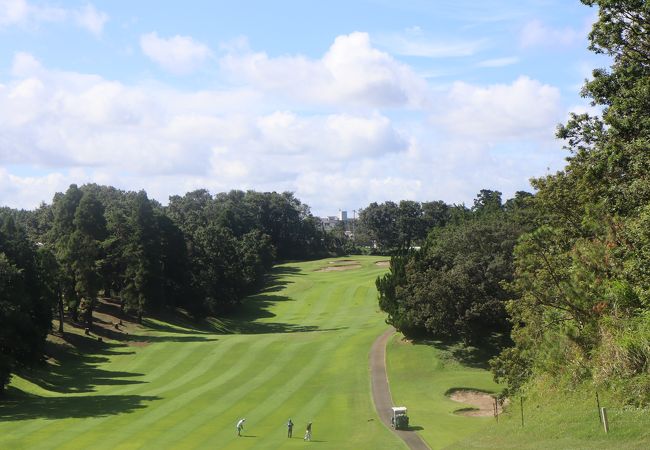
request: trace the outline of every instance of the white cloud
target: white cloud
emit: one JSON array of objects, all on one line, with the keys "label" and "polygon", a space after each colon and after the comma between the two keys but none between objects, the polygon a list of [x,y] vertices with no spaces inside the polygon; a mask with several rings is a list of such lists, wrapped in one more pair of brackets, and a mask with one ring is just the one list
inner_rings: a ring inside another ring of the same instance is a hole
[{"label": "white cloud", "polygon": [[410,67],[397,61],[388,54],[372,47],[368,33],[355,32],[348,35],[338,36],[330,48],[321,59],[315,60],[300,56],[286,56],[273,58],[264,53],[245,51],[238,48],[221,58],[220,63],[223,70],[230,75],[232,79],[246,82],[265,91],[274,92],[303,101],[339,105],[381,107],[422,107],[429,102],[429,91],[425,80],[415,74]]},{"label": "white cloud", "polygon": [[152,60],[168,71],[178,75],[191,73],[201,66],[212,54],[210,48],[204,44],[196,41],[190,37],[177,35],[170,38],[159,38],[156,32],[141,35],[140,42],[140,46],[144,54]]},{"label": "white cloud", "polygon": [[51,193],[64,190],[68,187],[64,175],[60,173],[54,173],[43,176],[25,176],[23,177],[14,175],[4,168],[0,166],[0,201],[2,206],[7,206],[15,208],[36,208],[44,199],[51,203],[51,197],[46,199],[42,197],[44,192]]},{"label": "white cloud", "polygon": [[520,60],[516,57],[502,57],[504,58],[499,58],[484,60],[477,64],[478,67],[483,67],[490,68],[503,67],[515,64]]},{"label": "white cloud", "polygon": [[[227,190],[235,187],[280,190],[296,190],[296,179],[303,174],[321,171],[339,172],[342,167],[357,165],[366,160],[388,158],[406,153],[410,143],[389,118],[377,112],[361,114],[342,113],[301,115],[290,111],[263,112],[256,110],[257,98],[248,91],[203,91],[186,93],[157,85],[127,85],[96,76],[48,70],[29,54],[17,54],[14,63],[14,78],[0,87],[0,166],[9,168],[3,175],[5,189],[0,183],[0,203],[16,205],[15,188],[5,187],[11,184],[40,191],[22,195],[23,206],[36,206],[40,200],[50,201],[54,190],[72,182],[80,183],[91,180],[131,188],[152,187],[152,194],[164,201],[167,195],[198,187]],[[53,171],[58,184],[35,176],[18,176],[8,171],[13,167],[39,167],[38,173]]]},{"label": "white cloud", "polygon": [[520,44],[523,48],[538,46],[570,46],[584,38],[585,34],[584,30],[577,30],[571,27],[559,28],[550,27],[539,20],[532,20],[523,26],[520,36]]},{"label": "white cloud", "polygon": [[101,35],[104,25],[109,19],[108,15],[102,11],[98,11],[92,4],[86,4],[84,7],[77,10],[73,9],[67,9],[55,6],[43,6],[30,3],[25,0],[0,0],[0,27],[15,26],[23,26],[51,22],[65,22],[71,20],[77,25],[97,36]]},{"label": "white cloud", "polygon": [[0,26],[5,26],[18,24],[25,21],[29,14],[29,6],[25,0],[0,0]]},{"label": "white cloud", "polygon": [[14,56],[11,69],[11,74],[15,77],[20,77],[29,76],[38,73],[42,69],[40,62],[32,55],[28,53],[24,52],[17,52]]},{"label": "white cloud", "polygon": [[408,56],[413,56],[434,58],[461,57],[474,55],[478,51],[483,48],[486,44],[485,40],[459,40],[437,39],[426,35],[422,29],[418,27],[413,27],[406,30],[402,33],[382,34],[373,37],[372,41],[384,47],[393,54]]},{"label": "white cloud", "polygon": [[[233,63],[231,74],[247,82],[212,90],[182,90],[156,83],[129,84],[82,73],[51,70],[27,53],[16,53],[8,80],[0,79],[0,204],[34,208],[41,200],[50,201],[55,190],[64,190],[69,183],[99,182],[125,189],[146,189],[150,196],[164,202],[168,196],[203,187],[215,192],[233,189],[292,190],[317,213],[332,214],[338,208],[357,209],[371,202],[399,199],[469,201],[482,188],[500,189],[506,194],[526,188],[527,178],[538,174],[562,159],[552,138],[555,123],[563,120],[566,109],[560,106],[558,89],[523,76],[509,84],[483,86],[457,82],[450,86],[439,86],[435,92],[407,66],[371,46],[365,33],[340,36],[320,59],[297,56],[274,58],[236,46],[229,48],[222,64]],[[435,107],[393,112],[379,107],[420,105],[420,97],[436,96]],[[395,92],[402,92],[401,101],[392,100]],[[287,107],[294,100],[299,107]]]},{"label": "white cloud", "polygon": [[78,25],[87,30],[96,36],[98,36],[102,34],[104,26],[109,19],[109,17],[106,13],[99,11],[91,4],[87,4],[81,9],[74,12],[75,19]]},{"label": "white cloud", "polygon": [[471,137],[485,139],[489,141],[505,141],[523,137],[536,137],[552,135],[556,123],[563,119],[559,90],[555,87],[521,76],[511,84],[496,84],[485,87],[459,82],[453,84],[441,113],[435,116],[434,121],[459,138]]}]

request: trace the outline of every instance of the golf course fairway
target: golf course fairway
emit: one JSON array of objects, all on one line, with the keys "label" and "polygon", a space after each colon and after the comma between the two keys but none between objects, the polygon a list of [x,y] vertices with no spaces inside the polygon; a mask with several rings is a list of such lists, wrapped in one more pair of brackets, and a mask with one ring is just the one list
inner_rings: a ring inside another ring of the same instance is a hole
[{"label": "golf course fairway", "polygon": [[[85,353],[62,362],[52,359],[50,370],[36,370],[13,377],[5,398],[0,404],[0,449],[9,449],[271,449],[302,448],[307,445],[323,449],[404,449],[408,448],[378,420],[370,393],[368,354],[373,342],[387,327],[377,305],[375,278],[388,269],[376,262],[387,258],[354,256],[346,259],[331,259],[275,266],[269,286],[261,293],[248,299],[240,315],[195,326],[188,321],[148,319],[142,327],[132,325],[125,334],[101,341],[67,327],[68,341],[82,342]],[[407,406],[415,414],[413,424],[421,427],[424,438],[431,437],[431,415],[415,413],[428,408],[428,395]],[[302,442],[307,422],[313,421],[312,443]],[[240,418],[247,418],[241,438],[237,436],[235,425]],[[295,424],[292,438],[288,439],[286,424],[290,417]],[[391,360],[396,369],[405,370],[399,358]],[[474,418],[456,418],[470,423]],[[431,381],[415,380],[423,386]],[[407,398],[412,394],[400,388]],[[98,313],[98,320],[107,320]]]}]

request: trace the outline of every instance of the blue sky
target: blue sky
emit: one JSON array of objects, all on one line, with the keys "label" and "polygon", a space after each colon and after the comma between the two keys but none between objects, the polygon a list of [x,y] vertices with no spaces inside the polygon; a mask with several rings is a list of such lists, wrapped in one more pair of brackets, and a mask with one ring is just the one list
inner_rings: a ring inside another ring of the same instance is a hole
[{"label": "blue sky", "polygon": [[165,204],[168,196],[203,187],[214,193],[234,189],[292,191],[318,215],[334,215],[339,209],[356,210],[373,201],[408,199],[470,204],[480,188],[498,189],[507,197],[519,190],[530,190],[529,179],[562,168],[567,153],[554,138],[554,129],[572,111],[591,111],[589,104],[578,95],[580,87],[593,68],[606,66],[608,61],[587,51],[587,34],[597,12],[576,0],[426,1],[422,0],[274,1],[97,1],[0,0],[0,205],[31,209],[73,183],[97,182],[131,190],[143,189]]}]

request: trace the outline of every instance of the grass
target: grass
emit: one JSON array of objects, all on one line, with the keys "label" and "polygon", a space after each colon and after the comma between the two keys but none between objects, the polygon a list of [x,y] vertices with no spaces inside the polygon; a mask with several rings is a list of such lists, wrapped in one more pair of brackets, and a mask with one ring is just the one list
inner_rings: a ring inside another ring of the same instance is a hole
[{"label": "grass", "polygon": [[[302,436],[307,421],[313,421],[313,444],[322,449],[398,449],[407,447],[378,421],[369,390],[368,353],[374,339],[387,328],[377,307],[374,279],[387,269],[375,265],[376,257],[353,257],[362,266],[346,271],[318,272],[319,268],[330,265],[328,260],[277,266],[267,290],[249,299],[241,315],[198,325],[182,318],[148,319],[143,327],[128,324],[128,334],[108,328],[103,330],[103,343],[69,327],[65,341],[55,338],[51,344],[50,370],[34,370],[14,376],[5,399],[0,403],[0,449],[133,449],[137,448],[174,449],[287,449],[304,447]],[[243,437],[237,438],[234,424],[241,416],[247,419]],[[295,424],[293,440],[286,437],[286,422],[291,417]],[[109,323],[111,317],[98,314],[98,319]],[[86,350],[75,355],[74,348]]]},{"label": "grass", "polygon": [[[180,314],[146,319],[143,327],[127,323],[117,331],[112,325],[118,307],[108,302],[96,316],[103,342],[68,326],[65,339],[51,337],[49,369],[25,371],[13,378],[6,397],[0,404],[0,449],[288,449],[305,447],[302,437],[307,421],[313,421],[313,444],[322,449],[406,449],[405,445],[378,421],[370,393],[368,354],[374,340],[388,328],[378,307],[374,279],[388,269],[375,264],[379,257],[356,257],[277,265],[264,292],[249,298],[238,315],[197,324]],[[456,349],[441,350],[425,344],[410,345],[393,338],[388,348],[388,363],[395,402],[409,406],[413,427],[435,448],[462,438],[484,426],[489,420],[455,416],[452,410],[470,406],[448,401],[443,392],[452,387],[470,387],[488,390],[497,388],[480,366],[481,356],[475,358]],[[244,416],[247,420],[242,438],[236,436],[235,423]],[[293,440],[286,437],[286,422],[290,417],[295,424]],[[349,270],[320,271],[318,269],[347,266]]]},{"label": "grass", "polygon": [[408,406],[412,424],[433,449],[517,449],[556,450],[621,449],[638,450],[650,448],[650,410],[629,408],[622,405],[612,393],[599,391],[600,405],[608,409],[609,433],[605,433],[599,420],[594,388],[583,386],[570,392],[565,389],[560,390],[552,381],[541,382],[526,393],[523,403],[524,413],[524,427],[521,421],[521,398],[513,398],[497,422],[493,417],[461,417],[453,413],[472,406],[450,401],[445,394],[455,388],[471,388],[488,392],[499,392],[500,388],[492,380],[483,363],[489,355],[438,342],[405,342],[397,334],[388,345],[387,358],[392,395],[395,402]]},{"label": "grass", "polygon": [[609,433],[605,433],[598,417],[597,406],[594,389],[584,385],[573,391],[559,393],[553,384],[541,382],[526,394],[523,402],[524,426],[521,422],[521,399],[516,397],[499,422],[477,435],[471,436],[457,443],[451,448],[460,449],[580,449],[646,449],[650,447],[650,410],[626,408],[617,402],[613,396],[606,392],[599,392],[600,405],[608,409]]},{"label": "grass", "polygon": [[483,368],[481,358],[470,358],[461,363],[459,359],[459,349],[432,342],[408,342],[403,340],[400,335],[396,335],[389,343],[387,350],[387,366],[393,402],[409,407],[410,425],[418,431],[432,449],[444,448],[453,443],[488,427],[496,420],[492,417],[466,417],[454,413],[460,410],[470,410],[472,406],[450,400],[446,394],[453,389],[464,388],[487,392],[500,392],[500,387],[492,381],[492,375]]}]

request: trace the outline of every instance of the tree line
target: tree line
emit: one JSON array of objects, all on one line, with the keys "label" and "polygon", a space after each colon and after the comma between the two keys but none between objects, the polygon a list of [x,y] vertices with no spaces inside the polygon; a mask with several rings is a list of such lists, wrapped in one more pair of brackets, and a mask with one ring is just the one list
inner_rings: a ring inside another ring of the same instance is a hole
[{"label": "tree line", "polygon": [[[531,180],[536,195],[518,195],[511,204],[498,205],[497,201],[486,211],[483,200],[474,205],[467,218],[431,230],[421,251],[392,257],[390,274],[377,280],[381,308],[388,313],[388,321],[408,335],[425,334],[431,336],[461,339],[469,343],[481,342],[497,332],[507,336],[501,354],[490,362],[497,381],[505,381],[512,392],[546,378],[569,389],[584,382],[610,389],[628,403],[639,406],[650,405],[650,107],[650,4],[639,0],[581,0],[585,5],[598,7],[598,19],[589,35],[591,51],[612,57],[611,68],[593,70],[593,78],[584,85],[582,92],[602,114],[571,114],[567,123],[558,127],[557,136],[565,141],[569,154],[566,167],[557,173]],[[497,194],[487,196],[497,200]]]},{"label": "tree line", "polygon": [[36,362],[43,357],[45,340],[54,320],[58,319],[58,332],[64,333],[64,316],[92,330],[94,312],[100,296],[119,299],[122,311],[141,321],[145,314],[181,307],[196,318],[227,313],[236,309],[245,297],[259,289],[272,265],[277,260],[304,259],[324,256],[330,243],[307,207],[291,193],[233,191],[212,196],[206,189],[170,197],[167,207],[148,197],[145,191],[129,192],[112,187],[89,184],[79,187],[73,184],[64,192],[55,194],[51,204],[44,204],[32,211],[0,208],[0,393],[8,381],[11,371],[19,366]]}]

